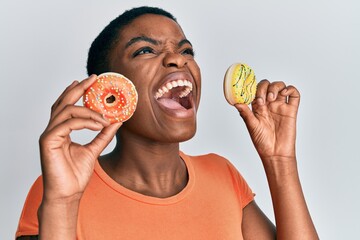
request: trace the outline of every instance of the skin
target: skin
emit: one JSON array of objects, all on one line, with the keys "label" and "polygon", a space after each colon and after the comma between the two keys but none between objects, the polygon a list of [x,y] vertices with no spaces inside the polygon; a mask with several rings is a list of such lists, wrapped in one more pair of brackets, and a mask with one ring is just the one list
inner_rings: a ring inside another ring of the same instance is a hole
[{"label": "skin", "polygon": [[[252,110],[247,106],[243,104],[237,104],[236,106],[247,127],[252,140],[257,151],[262,161],[266,174],[271,194],[273,204],[276,223],[276,239],[319,239],[314,226],[306,204],[298,174],[295,146],[296,134],[296,122],[298,109],[300,101],[300,94],[296,88],[292,86],[287,86],[282,82],[276,82],[270,83],[267,79],[259,82],[255,100],[252,104]],[[263,222],[259,212],[253,204],[250,205],[244,209],[243,230],[245,239],[272,239],[268,233],[264,233],[256,224],[258,221]],[[261,230],[256,233],[256,229]]]},{"label": "skin", "polygon": [[[80,82],[75,81],[63,93],[53,105],[49,124],[40,138],[41,161],[44,185],[44,195],[38,214],[41,239],[76,239],[76,225],[79,202],[93,171],[95,161],[116,134],[118,143],[113,152],[99,159],[101,166],[113,179],[129,189],[151,196],[163,198],[171,196],[182,190],[187,182],[187,170],[179,155],[179,142],[189,139],[196,133],[196,112],[200,97],[201,77],[199,68],[191,54],[192,44],[183,41],[186,37],[178,24],[166,17],[149,14],[138,18],[123,29],[118,43],[111,56],[111,70],[122,73],[134,82],[139,94],[138,108],[132,118],[123,124],[119,123],[110,125],[101,115],[86,108],[74,105],[82,96],[85,91],[95,80],[96,76],[92,76]],[[242,231],[245,239],[312,239],[318,238],[303,196],[296,166],[295,142],[296,136],[296,119],[300,98],[298,90],[292,86],[287,86],[282,82],[271,83],[266,80],[259,82],[256,98],[251,109],[247,105],[239,104],[235,106],[245,122],[252,140],[263,163],[267,177],[273,202],[277,228],[266,217],[254,201],[244,208]],[[193,83],[192,102],[193,107],[189,113],[180,116],[166,111],[158,106],[154,97],[156,91],[173,72],[190,78]],[[82,145],[72,142],[69,133],[82,128],[100,132],[89,144]],[[147,119],[147,124],[143,124],[143,119]]]},{"label": "skin", "polygon": [[[125,123],[117,135],[118,143],[116,148],[111,154],[100,159],[100,163],[104,169],[111,177],[124,186],[132,190],[156,197],[167,197],[178,193],[187,184],[187,174],[185,165],[178,155],[179,143],[189,139],[196,133],[196,110],[199,103],[201,82],[200,70],[192,54],[192,45],[185,40],[185,36],[178,24],[165,17],[153,15],[145,15],[135,20],[122,30],[118,44],[111,56],[111,71],[120,72],[132,80],[137,89],[139,96],[138,108],[131,119]],[[193,83],[193,90],[192,94],[193,104],[192,114],[184,117],[170,115],[158,106],[154,97],[157,90],[171,74],[178,74],[179,78],[188,77]],[[161,28],[152,28],[160,23],[163,23]],[[141,36],[146,36],[146,38],[130,41]],[[143,119],[147,119],[147,124],[143,124]],[[143,51],[134,57],[139,50]],[[128,41],[133,42],[130,46]]]}]

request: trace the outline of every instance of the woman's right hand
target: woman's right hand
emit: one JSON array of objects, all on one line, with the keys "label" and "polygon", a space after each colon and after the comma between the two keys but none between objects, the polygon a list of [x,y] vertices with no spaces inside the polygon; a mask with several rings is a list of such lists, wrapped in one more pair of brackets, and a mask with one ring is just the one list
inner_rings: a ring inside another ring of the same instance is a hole
[{"label": "woman's right hand", "polygon": [[[96,79],[96,75],[93,75],[81,82],[75,81],[69,86],[64,91],[53,105],[51,111],[51,115],[49,123],[39,140],[40,145],[41,163],[44,187],[43,201],[56,202],[79,201],[89,181],[94,169],[95,162],[100,154],[113,138],[122,123],[111,124],[98,113],[82,106],[75,106],[75,104],[83,95],[85,91]],[[101,132],[89,143],[83,146],[72,141],[69,134],[74,130],[81,130],[88,129]]]}]

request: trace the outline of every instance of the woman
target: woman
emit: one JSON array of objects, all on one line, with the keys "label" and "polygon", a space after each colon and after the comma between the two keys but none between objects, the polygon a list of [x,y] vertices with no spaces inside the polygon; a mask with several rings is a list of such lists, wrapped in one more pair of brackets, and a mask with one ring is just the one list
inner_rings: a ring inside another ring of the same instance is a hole
[{"label": "woman", "polygon": [[[270,83],[266,80],[260,82],[252,110],[247,105],[235,105],[246,124],[254,144],[264,165],[272,197],[277,228],[272,224],[255,203],[251,190],[236,169],[225,159],[214,154],[192,157],[179,151],[179,143],[192,138],[196,130],[196,113],[200,97],[201,77],[199,68],[194,58],[193,47],[172,15],[158,8],[140,7],[126,12],[108,25],[93,43],[89,52],[88,71],[90,77],[80,82],[75,81],[65,90],[53,105],[49,124],[40,138],[42,175],[31,189],[24,207],[16,236],[23,239],[39,236],[43,239],[258,239],[318,239],[304,199],[296,167],[295,143],[296,119],[300,96],[296,88],[280,82]],[[99,114],[86,108],[74,105],[95,80],[97,74],[110,71],[121,73],[133,81],[139,95],[138,107],[132,118],[124,123],[111,124]],[[158,90],[170,82],[176,84],[181,80],[188,80],[192,85],[192,91],[180,101],[170,95],[178,95],[181,88],[174,88],[170,94],[158,95]],[[101,132],[88,144],[83,146],[72,142],[69,135],[72,130],[90,129]],[[117,145],[111,153],[98,157],[116,134]]]}]

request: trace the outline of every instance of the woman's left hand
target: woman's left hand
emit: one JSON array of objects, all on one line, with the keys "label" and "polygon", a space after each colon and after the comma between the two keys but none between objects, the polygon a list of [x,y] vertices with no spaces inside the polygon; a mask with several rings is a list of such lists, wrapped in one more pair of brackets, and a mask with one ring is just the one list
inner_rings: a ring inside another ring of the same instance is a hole
[{"label": "woman's left hand", "polygon": [[[247,105],[241,104],[237,104],[236,106],[245,122],[253,142],[262,160],[266,174],[273,204],[276,223],[276,235],[278,239],[319,239],[306,204],[296,166],[295,144],[296,136],[296,122],[298,109],[300,101],[300,95],[298,90],[292,86],[287,86],[282,82],[271,82],[264,80],[259,83],[255,99],[252,104],[252,111]],[[265,221],[262,213],[258,210],[254,204],[249,204],[248,210],[244,211],[244,216],[252,216],[243,219],[248,231],[246,234],[252,236],[261,234],[257,228],[251,227]],[[273,239],[272,232],[262,232],[265,239]]]},{"label": "woman's left hand", "polygon": [[252,104],[252,110],[246,104],[236,104],[235,106],[238,110],[246,125],[252,140],[258,153],[263,161],[271,161],[271,159],[295,159],[296,122],[298,109],[300,101],[300,93],[294,86],[287,86],[282,82],[275,82],[271,83],[267,80],[263,80],[258,84],[256,97]]}]

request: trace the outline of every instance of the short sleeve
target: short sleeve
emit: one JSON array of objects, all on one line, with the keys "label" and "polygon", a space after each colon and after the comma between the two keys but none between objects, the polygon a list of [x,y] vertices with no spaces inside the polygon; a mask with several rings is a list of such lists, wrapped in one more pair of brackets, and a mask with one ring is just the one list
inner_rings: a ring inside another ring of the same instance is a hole
[{"label": "short sleeve", "polygon": [[253,192],[246,181],[236,168],[227,160],[227,164],[231,173],[234,185],[237,192],[241,201],[241,203],[242,209],[255,199],[254,198],[255,194]]},{"label": "short sleeve", "polygon": [[40,175],[31,187],[24,204],[22,212],[20,218],[15,236],[16,238],[21,236],[25,236],[38,235],[38,227],[39,229],[38,223],[37,212],[39,207],[41,203],[43,191],[42,181],[42,177]]}]

